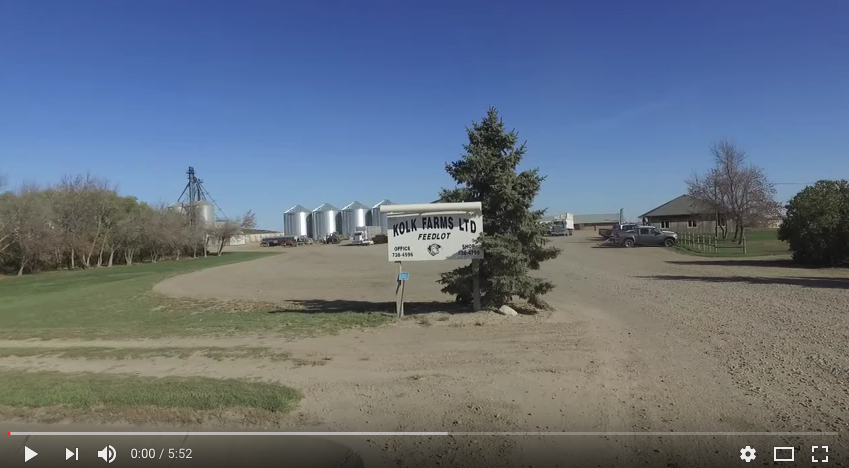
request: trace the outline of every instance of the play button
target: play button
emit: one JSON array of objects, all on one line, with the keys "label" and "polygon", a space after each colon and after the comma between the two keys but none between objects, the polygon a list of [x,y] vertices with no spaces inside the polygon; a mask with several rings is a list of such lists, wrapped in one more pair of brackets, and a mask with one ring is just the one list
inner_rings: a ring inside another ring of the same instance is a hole
[{"label": "play button", "polygon": [[25,446],[25,462],[27,462],[39,454]]}]

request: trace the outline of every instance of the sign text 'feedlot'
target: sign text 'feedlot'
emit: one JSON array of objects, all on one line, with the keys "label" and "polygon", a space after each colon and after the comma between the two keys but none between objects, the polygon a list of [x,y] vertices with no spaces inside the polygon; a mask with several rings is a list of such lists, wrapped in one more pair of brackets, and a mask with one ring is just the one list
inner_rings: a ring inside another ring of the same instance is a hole
[{"label": "sign text 'feedlot'", "polygon": [[483,253],[476,240],[484,228],[482,215],[438,214],[425,215],[403,215],[389,218],[389,229],[388,248],[390,261],[460,260],[483,259]]}]

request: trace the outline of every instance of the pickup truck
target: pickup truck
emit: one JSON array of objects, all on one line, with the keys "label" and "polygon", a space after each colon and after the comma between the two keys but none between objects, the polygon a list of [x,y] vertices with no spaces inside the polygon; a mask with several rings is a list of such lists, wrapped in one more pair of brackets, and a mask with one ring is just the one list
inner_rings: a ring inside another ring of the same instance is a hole
[{"label": "pickup truck", "polygon": [[678,234],[674,232],[661,230],[653,226],[635,226],[629,230],[621,229],[614,232],[613,237],[615,243],[629,248],[634,246],[649,245],[672,247],[678,242]]},{"label": "pickup truck", "polygon": [[617,231],[627,231],[632,230],[637,228],[639,226],[636,224],[630,223],[628,224],[617,224],[613,225],[612,229],[599,229],[599,234],[602,238],[607,239],[613,238]]}]

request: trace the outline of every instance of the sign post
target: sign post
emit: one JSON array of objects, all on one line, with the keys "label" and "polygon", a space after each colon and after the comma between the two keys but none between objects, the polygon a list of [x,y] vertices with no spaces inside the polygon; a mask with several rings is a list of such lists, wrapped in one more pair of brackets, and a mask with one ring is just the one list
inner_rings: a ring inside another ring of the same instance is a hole
[{"label": "sign post", "polygon": [[479,259],[472,259],[473,283],[473,309],[475,312],[480,311],[481,307],[480,275],[479,266]]},{"label": "sign post", "polygon": [[388,260],[399,264],[396,292],[396,316],[404,317],[403,295],[406,282],[409,278],[409,273],[403,271],[403,261],[471,260],[473,273],[473,306],[475,311],[481,310],[481,297],[479,271],[479,261],[484,255],[477,238],[483,230],[482,206],[480,202],[465,202],[463,203],[440,203],[380,206],[380,212],[388,214]]},{"label": "sign post", "polygon": [[403,271],[403,262],[397,262],[399,267],[399,271],[396,290],[396,316],[400,317],[404,317],[404,305],[403,301],[404,293],[404,289],[406,282],[409,278],[409,273]]}]

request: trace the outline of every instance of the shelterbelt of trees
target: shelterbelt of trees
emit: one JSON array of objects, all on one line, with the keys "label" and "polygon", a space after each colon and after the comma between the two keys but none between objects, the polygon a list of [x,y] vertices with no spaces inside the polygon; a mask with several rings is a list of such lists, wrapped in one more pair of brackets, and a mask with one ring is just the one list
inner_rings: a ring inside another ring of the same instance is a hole
[{"label": "shelterbelt of trees", "polygon": [[15,273],[19,275],[47,270],[107,267],[117,264],[131,265],[136,262],[152,262],[189,256],[207,255],[211,251],[219,255],[229,238],[254,227],[254,215],[250,212],[235,220],[225,220],[212,227],[190,225],[188,215],[168,208],[164,205],[152,206],[131,196],[123,196],[106,180],[89,175],[65,176],[58,184],[42,187],[30,184],[11,191],[4,191],[4,180],[0,175],[0,271],[5,274]]}]

